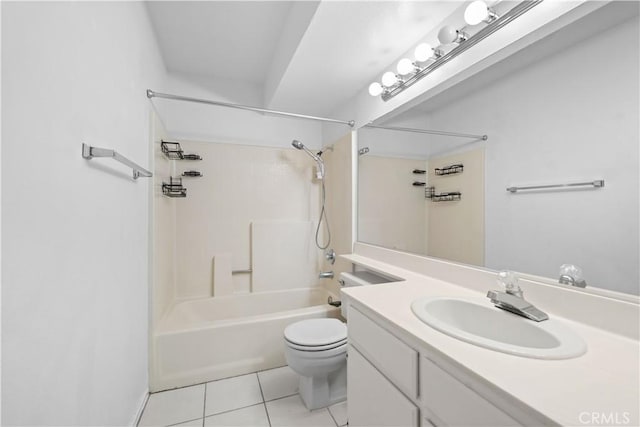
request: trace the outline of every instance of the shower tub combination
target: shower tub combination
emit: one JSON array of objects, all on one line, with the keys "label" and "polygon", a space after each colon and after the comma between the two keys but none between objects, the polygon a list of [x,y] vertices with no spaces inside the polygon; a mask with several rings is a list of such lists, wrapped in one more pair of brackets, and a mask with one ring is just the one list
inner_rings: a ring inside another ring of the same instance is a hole
[{"label": "shower tub combination", "polygon": [[152,392],[199,383],[286,365],[284,354],[283,330],[286,326],[297,321],[311,318],[340,317],[340,309],[327,304],[330,293],[322,288],[314,287],[279,291],[274,291],[185,301],[175,304],[157,325],[152,344],[153,360],[151,388]]}]

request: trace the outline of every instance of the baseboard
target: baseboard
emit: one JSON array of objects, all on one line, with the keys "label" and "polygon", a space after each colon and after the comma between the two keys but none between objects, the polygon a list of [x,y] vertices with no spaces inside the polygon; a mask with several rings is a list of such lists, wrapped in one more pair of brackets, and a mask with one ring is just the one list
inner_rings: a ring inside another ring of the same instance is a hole
[{"label": "baseboard", "polygon": [[134,417],[133,422],[133,423],[129,425],[132,427],[137,427],[139,423],[146,405],[149,398],[149,391],[147,388],[139,400],[138,408]]}]

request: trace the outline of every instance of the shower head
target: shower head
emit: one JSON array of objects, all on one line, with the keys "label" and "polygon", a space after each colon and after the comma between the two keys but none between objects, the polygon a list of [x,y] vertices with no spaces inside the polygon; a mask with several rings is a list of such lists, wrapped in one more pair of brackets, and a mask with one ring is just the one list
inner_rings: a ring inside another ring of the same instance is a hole
[{"label": "shower head", "polygon": [[315,154],[301,143],[301,142],[297,140],[293,140],[291,145],[297,149],[305,151],[318,165],[318,178],[323,180],[324,176],[324,163],[321,157]]}]

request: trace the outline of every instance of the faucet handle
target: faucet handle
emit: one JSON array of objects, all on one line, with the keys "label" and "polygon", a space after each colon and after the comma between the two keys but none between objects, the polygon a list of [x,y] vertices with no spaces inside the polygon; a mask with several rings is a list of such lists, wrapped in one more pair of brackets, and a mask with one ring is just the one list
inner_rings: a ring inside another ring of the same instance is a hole
[{"label": "faucet handle", "polygon": [[586,287],[586,282],[583,278],[583,272],[581,268],[575,265],[569,264],[563,264],[560,268],[560,272],[559,283],[566,284],[583,288]]},{"label": "faucet handle", "polygon": [[500,286],[508,293],[522,298],[523,294],[522,290],[518,284],[518,277],[513,271],[503,270],[498,273],[497,281]]}]

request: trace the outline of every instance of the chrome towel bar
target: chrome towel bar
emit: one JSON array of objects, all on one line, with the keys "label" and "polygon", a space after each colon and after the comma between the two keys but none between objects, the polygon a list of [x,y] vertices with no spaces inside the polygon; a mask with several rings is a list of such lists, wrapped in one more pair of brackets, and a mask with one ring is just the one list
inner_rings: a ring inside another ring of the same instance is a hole
[{"label": "chrome towel bar", "polygon": [[506,190],[512,193],[515,193],[519,191],[526,190],[552,189],[570,188],[590,186],[595,188],[599,188],[604,187],[604,180],[594,180],[594,181],[574,183],[560,184],[541,185],[533,186],[519,186],[508,187]]},{"label": "chrome towel bar", "polygon": [[82,157],[89,160],[95,157],[106,157],[111,158],[133,169],[133,179],[136,179],[140,177],[151,177],[152,173],[133,162],[115,151],[115,150],[97,147],[90,146],[82,142]]}]

